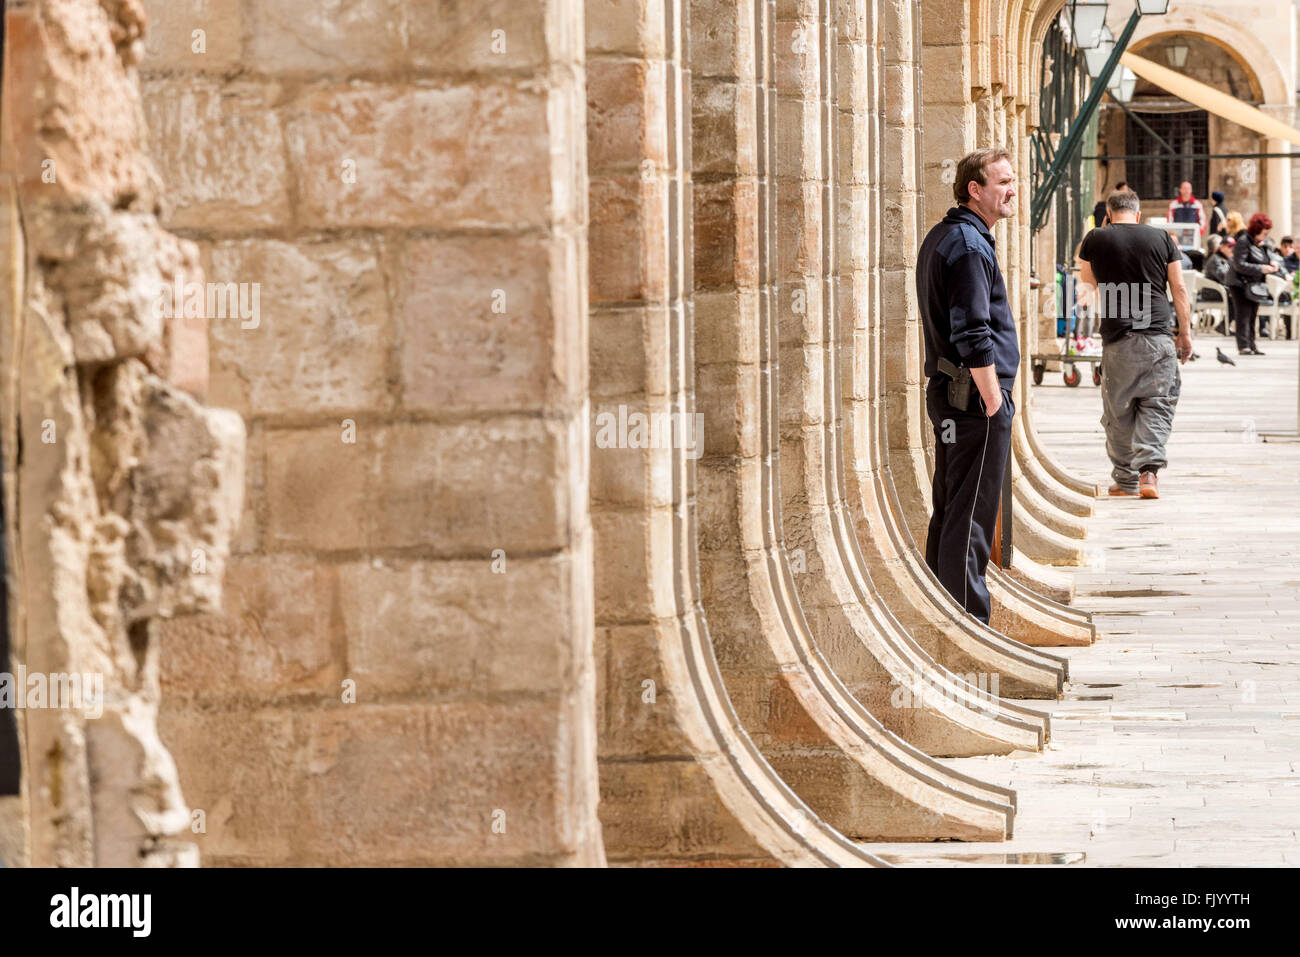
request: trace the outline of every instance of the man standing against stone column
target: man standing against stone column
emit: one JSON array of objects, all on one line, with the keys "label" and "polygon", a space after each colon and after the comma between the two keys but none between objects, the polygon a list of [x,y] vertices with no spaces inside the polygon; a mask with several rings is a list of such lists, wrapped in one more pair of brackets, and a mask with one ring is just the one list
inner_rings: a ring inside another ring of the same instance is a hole
[{"label": "man standing against stone column", "polygon": [[954,191],[957,204],[927,235],[920,249],[917,267],[918,298],[924,324],[928,414],[935,431],[935,472],[933,482],[933,508],[926,544],[926,561],[947,591],[971,614],[988,624],[991,611],[985,576],[990,554],[1010,444],[1014,405],[1010,396],[1021,359],[1017,335],[990,228],[1011,214],[1016,191],[1014,171],[1008,150],[991,148],[973,152],[958,163]]}]

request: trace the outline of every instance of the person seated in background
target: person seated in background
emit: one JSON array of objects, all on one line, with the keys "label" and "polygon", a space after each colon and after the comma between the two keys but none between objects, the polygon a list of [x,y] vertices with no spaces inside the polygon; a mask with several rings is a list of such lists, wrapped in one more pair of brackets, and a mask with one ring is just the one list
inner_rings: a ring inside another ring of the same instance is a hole
[{"label": "person seated in background", "polygon": [[1287,272],[1293,274],[1300,270],[1300,255],[1297,254],[1293,237],[1289,236],[1284,236],[1281,240],[1279,247],[1279,251],[1283,259],[1283,265]]},{"label": "person seated in background", "polygon": [[[1246,232],[1246,224],[1242,215],[1239,211],[1233,210],[1228,212],[1226,221],[1229,234],[1224,243],[1230,256],[1235,255],[1235,245],[1238,237]],[[1230,294],[1228,308],[1228,322],[1223,334],[1235,335],[1236,316],[1237,314],[1235,298]],[[1234,281],[1232,273],[1230,273],[1224,285],[1231,287]]]},{"label": "person seated in background", "polygon": [[1273,238],[1267,238],[1260,244],[1268,257],[1270,262],[1278,266],[1277,276],[1284,278],[1289,277],[1289,271],[1285,264],[1285,254],[1281,252],[1279,244]]},{"label": "person seated in background", "polygon": [[[1232,255],[1235,242],[1231,237],[1224,238],[1216,234],[1209,237],[1203,275],[1206,279],[1225,286],[1231,270]],[[1226,320],[1221,320],[1214,328],[1219,335],[1227,335],[1232,322],[1232,298],[1224,293],[1206,288],[1201,288],[1198,293],[1198,301],[1207,302],[1219,302],[1225,298]]]},{"label": "person seated in background", "polygon": [[[1290,274],[1285,265],[1284,256],[1280,251],[1278,243],[1269,236],[1258,243],[1270,264],[1276,268],[1275,276],[1285,281],[1290,281]],[[1258,318],[1258,334],[1262,337],[1271,337],[1270,317],[1261,314]]]},{"label": "person seated in background", "polygon": [[1222,236],[1215,234],[1210,236],[1207,245],[1207,252],[1204,262],[1203,274],[1205,278],[1222,285],[1231,267],[1232,240],[1225,241]]},{"label": "person seated in background", "polygon": [[[1300,254],[1297,254],[1294,239],[1290,236],[1284,236],[1280,242],[1278,252],[1281,259],[1281,269],[1278,273],[1290,282],[1300,270]],[[1295,296],[1293,290],[1287,290],[1280,293],[1278,297],[1278,306],[1286,309],[1285,313],[1279,311],[1284,323],[1286,339],[1292,338],[1293,321]]]}]

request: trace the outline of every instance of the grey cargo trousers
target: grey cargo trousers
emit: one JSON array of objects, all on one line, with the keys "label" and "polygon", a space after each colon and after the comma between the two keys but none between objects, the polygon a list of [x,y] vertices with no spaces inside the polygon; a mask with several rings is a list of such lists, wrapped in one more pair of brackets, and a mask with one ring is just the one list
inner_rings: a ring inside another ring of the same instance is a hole
[{"label": "grey cargo trousers", "polygon": [[1165,447],[1171,433],[1175,411],[1181,388],[1181,375],[1173,337],[1163,333],[1151,335],[1129,332],[1117,342],[1103,344],[1102,369],[1103,426],[1106,433],[1106,449],[1113,466],[1112,475],[1115,483],[1125,490],[1137,492],[1141,472],[1164,468],[1167,464]]}]

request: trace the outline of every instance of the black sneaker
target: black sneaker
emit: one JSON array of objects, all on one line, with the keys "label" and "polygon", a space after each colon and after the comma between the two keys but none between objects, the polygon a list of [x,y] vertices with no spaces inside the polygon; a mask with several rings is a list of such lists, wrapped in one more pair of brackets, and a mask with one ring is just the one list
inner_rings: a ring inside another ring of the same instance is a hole
[{"label": "black sneaker", "polygon": [[1258,356],[1262,356],[1266,354],[1258,349],[1253,348],[1250,350],[1250,354]]},{"label": "black sneaker", "polygon": [[1225,326],[1223,322],[1219,322],[1214,328],[1214,332],[1220,335],[1226,336],[1227,332]]}]

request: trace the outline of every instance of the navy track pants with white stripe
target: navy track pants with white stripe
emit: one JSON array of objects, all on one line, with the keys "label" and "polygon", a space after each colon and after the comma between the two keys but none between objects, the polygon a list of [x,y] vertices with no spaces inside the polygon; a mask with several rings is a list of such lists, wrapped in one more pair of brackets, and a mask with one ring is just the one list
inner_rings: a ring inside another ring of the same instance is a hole
[{"label": "navy track pants with white stripe", "polygon": [[987,624],[992,613],[985,577],[991,549],[1011,439],[1012,418],[1015,411],[1009,391],[1002,389],[1003,403],[994,417],[986,416],[982,399],[976,395],[969,411],[955,409],[947,400],[945,377],[935,377],[927,386],[927,412],[935,431],[935,470],[932,493],[933,508],[926,541],[926,563],[955,601],[969,613]]}]

